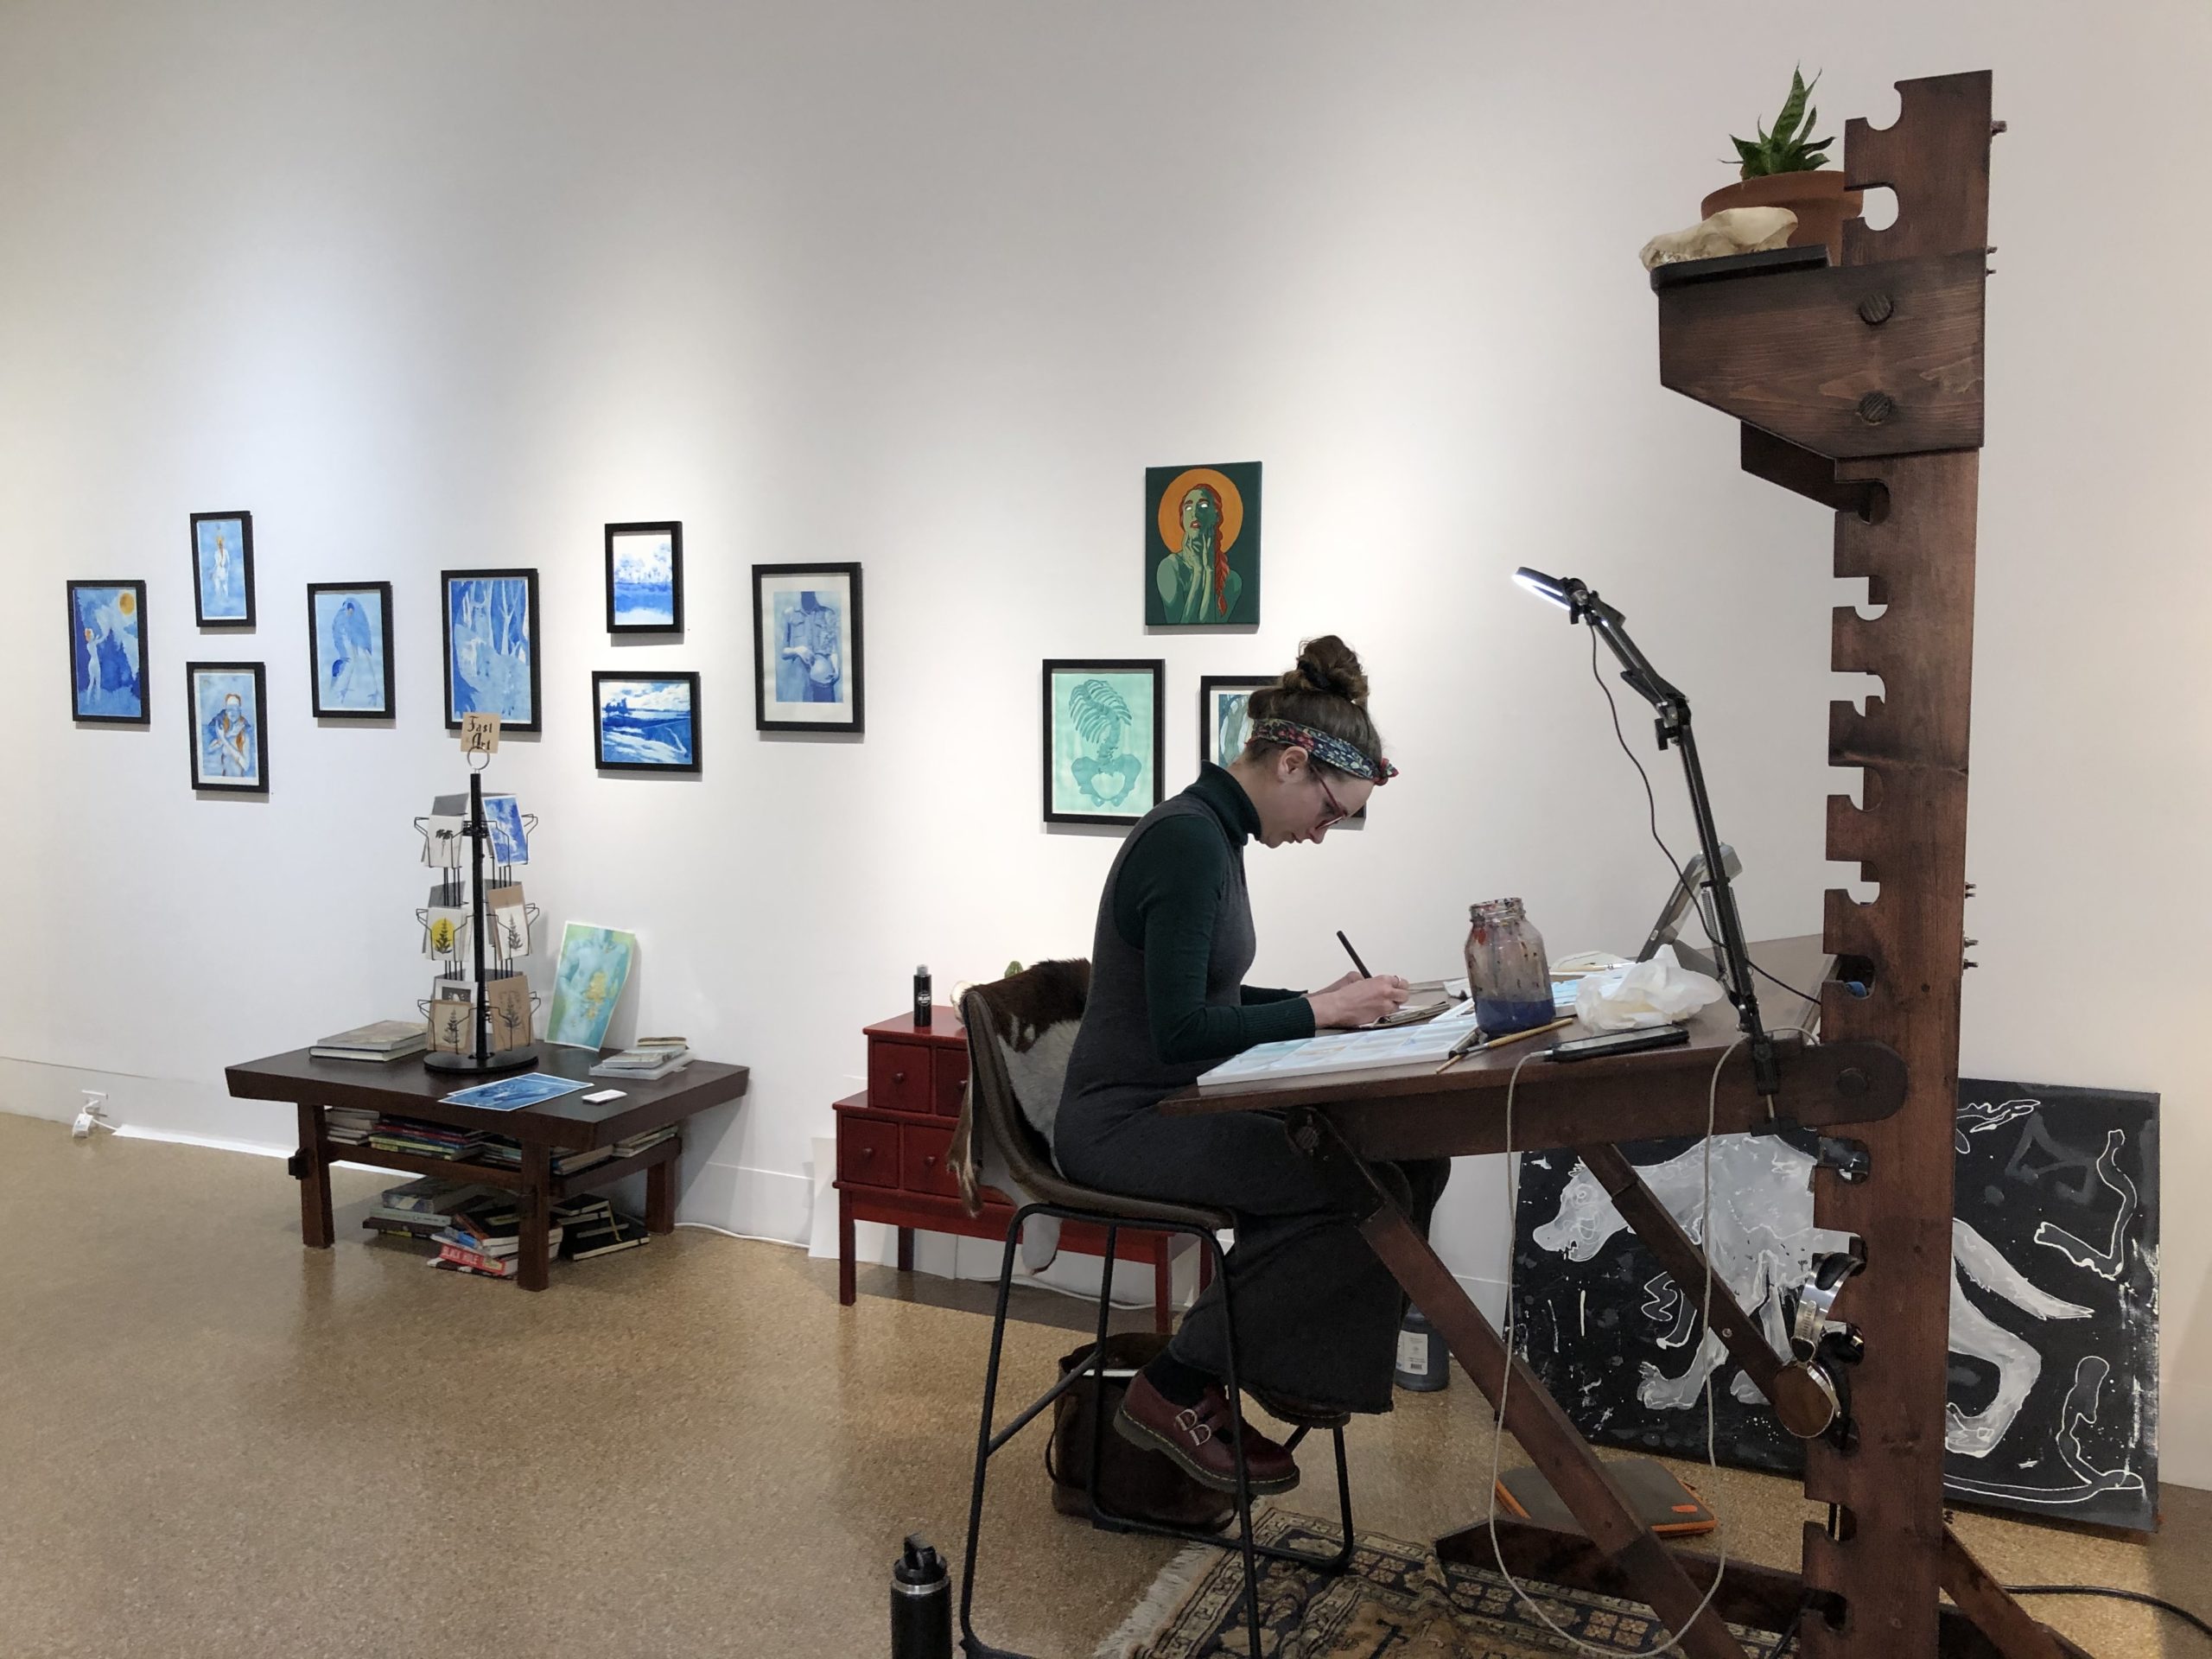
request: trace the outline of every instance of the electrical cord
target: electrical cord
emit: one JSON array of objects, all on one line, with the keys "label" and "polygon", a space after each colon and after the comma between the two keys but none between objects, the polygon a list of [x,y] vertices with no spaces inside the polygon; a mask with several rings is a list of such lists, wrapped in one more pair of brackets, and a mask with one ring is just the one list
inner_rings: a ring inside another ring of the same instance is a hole
[{"label": "electrical cord", "polygon": [[[1626,741],[1622,727],[1616,700],[1599,666],[1599,638],[1593,628],[1591,632],[1591,664],[1592,675],[1606,701],[1618,745],[1637,771],[1646,795],[1650,836],[1675,874],[1681,889],[1692,893],[1691,912],[1697,917],[1700,927],[1716,953],[1721,950],[1707,924],[1702,906],[1697,903],[1682,867],[1662,838],[1656,822],[1656,794],[1645,767]],[[1819,1000],[1781,980],[1746,956],[1746,959],[1753,971],[1801,1000],[1818,1006]]]},{"label": "electrical cord", "polygon": [[2150,1594],[2112,1586],[2077,1585],[2003,1585],[2005,1592],[2014,1596],[2077,1596],[2110,1598],[2148,1605],[2182,1619],[2209,1638],[2212,1638],[2212,1624],[2184,1608]]},{"label": "electrical cord", "polygon": [[[1514,1251],[1509,1236],[1506,1255],[1504,1346],[1505,1358],[1494,1425],[1487,1524],[1497,1570],[1520,1602],[1555,1635],[1579,1651],[1605,1656],[1618,1654],[1618,1648],[1600,1648],[1578,1639],[1555,1624],[1506,1568],[1497,1533],[1497,1481],[1512,1374],[1516,1325],[1513,1295]],[[1698,1243],[1705,1266],[1698,1357],[1711,1337],[1710,1310],[1715,1274],[1707,1243],[1710,1236],[1712,1187],[1712,1148],[1717,1119],[1717,1086],[1722,1067],[1745,1039],[1739,1037],[1720,1056],[1709,1079],[1707,1125],[1703,1144],[1704,1190]],[[1506,1215],[1510,1230],[1517,1213],[1517,1164],[1512,1144],[1512,1110],[1520,1071],[1536,1054],[1524,1055],[1510,1076],[1504,1109]],[[1713,1581],[1686,1624],[1693,1628],[1711,1605],[1723,1582],[1728,1559],[1726,1535],[1715,1516],[1719,1546]],[[1717,1474],[1717,1435],[1713,1382],[1718,1367],[1707,1372],[1701,1388],[1705,1402],[1708,1466]],[[1651,1659],[1680,1649],[1683,1633],[1677,1631],[1662,1644],[1648,1650]]]}]

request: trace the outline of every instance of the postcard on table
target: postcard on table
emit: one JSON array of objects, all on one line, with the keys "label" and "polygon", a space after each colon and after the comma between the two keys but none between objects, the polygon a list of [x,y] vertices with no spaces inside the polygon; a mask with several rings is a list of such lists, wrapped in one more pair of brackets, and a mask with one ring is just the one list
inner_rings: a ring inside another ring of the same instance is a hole
[{"label": "postcard on table", "polygon": [[541,1072],[534,1072],[499,1079],[443,1096],[443,1102],[490,1110],[512,1110],[534,1105],[590,1087],[589,1084]]}]

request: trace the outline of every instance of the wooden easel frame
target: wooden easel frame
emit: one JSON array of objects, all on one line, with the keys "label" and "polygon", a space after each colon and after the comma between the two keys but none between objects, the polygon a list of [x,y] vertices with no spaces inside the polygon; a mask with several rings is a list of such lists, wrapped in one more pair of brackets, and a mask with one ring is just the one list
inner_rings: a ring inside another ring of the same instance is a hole
[{"label": "wooden easel frame", "polygon": [[[1824,1164],[1815,1171],[1815,1224],[1854,1236],[1865,1262],[1834,1311],[1862,1329],[1865,1357],[1849,1369],[1848,1433],[1807,1443],[1806,1496],[1834,1506],[1835,1527],[1807,1526],[1799,1574],[1732,1563],[1712,1606],[1695,1611],[1713,1577],[1712,1558],[1670,1548],[1643,1526],[1576,1427],[1376,1183],[1363,1232],[1493,1403],[1513,1366],[1505,1425],[1570,1507],[1581,1535],[1499,1520],[1499,1543],[1515,1574],[1593,1588],[1648,1604],[1694,1659],[1745,1659],[1725,1620],[1777,1630],[1795,1621],[1807,1659],[2087,1659],[2013,1603],[1944,1524],[1942,1497],[1955,1109],[1964,918],[1967,776],[1992,79],[1986,72],[1900,83],[1901,118],[1889,129],[1846,125],[1847,188],[1892,188],[1899,211],[1886,230],[1847,222],[1841,263],[1755,256],[1658,277],[1661,381],[1741,420],[1743,467],[1834,509],[1836,575],[1866,579],[1879,618],[1835,610],[1832,667],[1880,676],[1882,696],[1830,709],[1829,762],[1862,772],[1862,799],[1829,798],[1827,852],[1881,887],[1870,903],[1827,893],[1823,943],[1869,994],[1823,987],[1821,1046],[1783,1043],[1781,1095],[1761,1100],[1725,1019],[1705,1020],[1690,1047],[1570,1067],[1535,1066],[1518,1083],[1511,1139],[1517,1147],[1573,1146],[1677,1283],[1701,1281],[1704,1259],[1617,1150],[1617,1141],[1705,1131],[1709,1095],[1720,1132],[1758,1128],[1778,1116],[1845,1135],[1865,1156],[1861,1179]],[[1389,1072],[1185,1092],[1167,1110],[1286,1109],[1296,1142],[1314,1156],[1351,1160],[1503,1151],[1503,1061],[1435,1075]],[[1770,1399],[1796,1382],[1725,1285],[1713,1283],[1711,1327]],[[1491,1531],[1478,1526],[1438,1541],[1445,1558],[1489,1565]]]}]

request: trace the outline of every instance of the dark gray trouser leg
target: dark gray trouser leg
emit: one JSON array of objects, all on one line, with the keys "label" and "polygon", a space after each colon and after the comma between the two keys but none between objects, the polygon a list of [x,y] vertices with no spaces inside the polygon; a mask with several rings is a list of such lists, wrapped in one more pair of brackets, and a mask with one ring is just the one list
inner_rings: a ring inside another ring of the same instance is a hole
[{"label": "dark gray trouser leg", "polygon": [[[1063,1135],[1055,1152],[1070,1177],[1104,1191],[1230,1210],[1236,1220],[1236,1240],[1228,1256],[1228,1275],[1235,1292],[1240,1375],[1249,1384],[1302,1400],[1370,1412],[1389,1410],[1403,1294],[1356,1228],[1363,1186],[1353,1172],[1310,1159],[1292,1146],[1281,1120],[1252,1113],[1169,1117],[1147,1109],[1092,1134]],[[1217,1376],[1226,1370],[1222,1294],[1218,1282],[1190,1310],[1171,1345],[1178,1358]],[[1375,1165],[1377,1176],[1423,1233],[1451,1172],[1449,1160]]]}]

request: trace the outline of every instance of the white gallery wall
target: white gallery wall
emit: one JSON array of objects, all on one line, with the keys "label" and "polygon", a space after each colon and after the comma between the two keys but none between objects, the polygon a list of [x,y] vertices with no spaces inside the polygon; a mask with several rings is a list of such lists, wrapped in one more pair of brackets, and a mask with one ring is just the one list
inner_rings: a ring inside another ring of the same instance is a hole
[{"label": "white gallery wall", "polygon": [[[831,1100],[861,1086],[862,1024],[900,1009],[917,961],[950,984],[1088,944],[1114,836],[1039,823],[1039,660],[1046,656],[1164,657],[1170,788],[1194,768],[1198,677],[1280,669],[1303,635],[1338,630],[1366,655],[1402,777],[1362,830],[1249,860],[1266,983],[1333,978],[1342,926],[1378,969],[1451,972],[1471,899],[1520,893],[1555,950],[1634,946],[1667,881],[1577,633],[1505,581],[1522,562],[1583,575],[1623,607],[1655,660],[1688,690],[1754,936],[1816,930],[1821,889],[1856,874],[1823,861],[1826,703],[1861,688],[1827,674],[1828,515],[1737,472],[1733,425],[1657,385],[1653,302],[1634,251],[1727,179],[1726,137],[1773,112],[1794,61],[1821,69],[1821,127],[1894,113],[1893,79],[1993,67],[1999,109],[1975,686],[1966,1072],[2163,1093],[2165,1475],[2212,1484],[2212,1232],[2189,1182],[2212,1156],[2193,959],[2207,920],[2212,514],[2196,480],[2212,441],[2208,255],[2190,87],[2212,72],[2212,22],[2199,6],[1866,5],[1834,12],[1724,6],[1197,3],[113,4],[0,3],[0,688],[13,766],[1,836],[0,1108],[65,1116],[89,1083],[133,1124],[274,1146],[292,1140],[284,1109],[226,1099],[221,1067],[410,1007],[429,984],[411,915],[427,886],[410,819],[462,776],[440,711],[439,570],[534,566],[543,591],[543,734],[509,740],[491,776],[543,818],[525,880],[554,939],[572,918],[635,930],[643,956],[616,1033],[674,1030],[753,1071],[747,1101],[709,1117],[685,1160],[685,1217],[800,1240]],[[1147,465],[1254,460],[1265,465],[1262,624],[1256,633],[1145,633],[1139,534]],[[753,730],[748,565],[809,558],[865,564],[866,737],[762,738]],[[308,709],[305,583],[389,579],[397,610],[396,721],[317,723]],[[145,730],[73,726],[65,680],[65,577],[146,581],[153,720]],[[699,671],[704,775],[659,780],[593,771],[588,676],[615,666]],[[194,795],[183,693],[187,659],[265,661],[271,790],[265,799]],[[681,518],[690,626],[680,644],[613,645],[602,629],[601,524]],[[255,515],[258,628],[203,634],[192,625],[187,515],[236,507]],[[1457,1270],[1495,1295],[1505,1239],[1497,1160],[1462,1164],[1438,1232]],[[1675,772],[1624,708],[1678,851],[1690,838]]]}]

